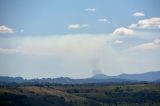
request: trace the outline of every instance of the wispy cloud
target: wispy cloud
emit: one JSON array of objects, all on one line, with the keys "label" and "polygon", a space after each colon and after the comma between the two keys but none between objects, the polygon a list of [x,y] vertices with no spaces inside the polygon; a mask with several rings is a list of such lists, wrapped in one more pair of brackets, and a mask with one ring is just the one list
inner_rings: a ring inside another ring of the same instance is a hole
[{"label": "wispy cloud", "polygon": [[160,49],[160,38],[158,38],[156,39],[151,42],[141,44],[131,48],[131,50],[151,50]]},{"label": "wispy cloud", "polygon": [[112,42],[114,43],[112,44],[122,44],[124,42],[120,40],[116,40]]},{"label": "wispy cloud", "polygon": [[130,28],[134,28],[147,29],[160,29],[160,18],[158,17],[154,17],[152,18],[141,20],[139,20],[138,23],[134,24],[132,24],[128,27]]},{"label": "wispy cloud", "polygon": [[135,32],[133,30],[128,28],[122,27],[115,29],[113,33],[111,34],[116,35],[131,35]]},{"label": "wispy cloud", "polygon": [[13,29],[8,27],[4,25],[3,25],[1,26],[0,27],[0,33],[13,33]]},{"label": "wispy cloud", "polygon": [[78,29],[88,27],[90,25],[85,24],[79,25],[81,24],[72,24],[67,27],[70,29]]},{"label": "wispy cloud", "polygon": [[137,12],[132,15],[133,16],[137,17],[144,16],[145,16],[145,14],[140,12]]},{"label": "wispy cloud", "polygon": [[109,36],[103,35],[97,35],[82,34],[78,35],[69,35],[49,37],[43,38],[43,37],[38,38],[32,37],[21,39],[22,42],[15,48],[2,48],[0,49],[0,53],[8,54],[9,53],[17,53],[28,54],[45,55],[55,55],[70,54],[79,53],[77,54],[83,53],[81,54],[86,53],[90,51],[90,53],[97,49],[98,47],[103,46],[103,44],[107,41],[108,37]]},{"label": "wispy cloud", "polygon": [[102,22],[106,22],[109,21],[105,18],[101,18],[99,19],[98,20],[98,21]]},{"label": "wispy cloud", "polygon": [[14,54],[19,52],[17,48],[12,49],[14,48],[0,48],[0,54]]},{"label": "wispy cloud", "polygon": [[85,11],[94,12],[98,9],[95,8],[89,8],[85,9]]}]

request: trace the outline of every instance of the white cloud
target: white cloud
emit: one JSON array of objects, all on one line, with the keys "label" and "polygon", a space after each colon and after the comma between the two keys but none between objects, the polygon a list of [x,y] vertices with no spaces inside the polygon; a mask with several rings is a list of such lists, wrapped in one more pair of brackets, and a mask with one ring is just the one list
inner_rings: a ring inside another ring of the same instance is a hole
[{"label": "white cloud", "polygon": [[128,27],[130,28],[133,29],[131,28],[136,28],[137,26],[137,24],[132,24]]},{"label": "white cloud", "polygon": [[95,12],[96,10],[96,8],[89,8],[85,9],[85,11]]},{"label": "white cloud", "polygon": [[154,17],[152,18],[141,20],[139,20],[138,23],[134,24],[132,24],[128,27],[131,28],[135,28],[148,29],[160,29],[160,18],[158,17]]},{"label": "white cloud", "polygon": [[160,39],[158,38],[154,40],[154,41],[146,43],[141,44],[137,46],[131,48],[131,50],[151,50],[160,49]]},{"label": "white cloud", "polygon": [[122,44],[124,42],[120,40],[116,40],[112,43],[115,44]]},{"label": "white cloud", "polygon": [[145,14],[140,12],[137,12],[132,15],[137,17],[138,16],[145,16]]},{"label": "white cloud", "polygon": [[135,32],[133,30],[128,28],[122,27],[115,29],[113,33],[111,34],[116,35],[131,35]]},{"label": "white cloud", "polygon": [[0,27],[0,33],[13,33],[13,29],[8,27],[4,25],[3,25],[1,26]]},{"label": "white cloud", "polygon": [[67,27],[70,29],[78,29],[88,27],[88,25],[86,24],[81,24],[83,25],[77,24],[72,24]]},{"label": "white cloud", "polygon": [[102,19],[98,19],[98,21],[102,22],[106,22],[109,21],[105,18],[100,18]]}]

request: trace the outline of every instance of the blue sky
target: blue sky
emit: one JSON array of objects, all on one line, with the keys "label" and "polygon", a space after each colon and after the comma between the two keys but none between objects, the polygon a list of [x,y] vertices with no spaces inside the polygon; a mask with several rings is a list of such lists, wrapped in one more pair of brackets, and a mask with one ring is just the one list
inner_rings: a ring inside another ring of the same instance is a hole
[{"label": "blue sky", "polygon": [[160,0],[122,0],[124,1],[116,0],[70,0],[66,1],[62,0],[29,0],[25,1],[21,0],[0,0],[0,71],[0,75],[17,76],[21,76],[25,78],[57,77],[64,76],[74,78],[82,78],[91,76],[97,73],[103,73],[109,75],[115,75],[123,73],[139,73],[151,71],[155,71],[160,69],[160,55],[159,57],[160,51]]}]

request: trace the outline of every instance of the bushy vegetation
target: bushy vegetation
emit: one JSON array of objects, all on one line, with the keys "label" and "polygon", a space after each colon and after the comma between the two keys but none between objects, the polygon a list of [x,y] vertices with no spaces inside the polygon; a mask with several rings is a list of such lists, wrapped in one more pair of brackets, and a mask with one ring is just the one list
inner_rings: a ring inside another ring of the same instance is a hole
[{"label": "bushy vegetation", "polygon": [[21,95],[8,93],[4,93],[0,95],[0,106],[71,106],[73,105],[65,101],[66,100],[62,97],[54,96],[53,95],[51,96],[47,95],[49,96],[43,96],[41,95],[40,97],[36,96],[32,96],[28,97],[25,95]]},{"label": "bushy vegetation", "polygon": [[160,84],[145,83],[141,84],[126,84],[100,85],[39,85],[33,86],[26,85],[28,86],[21,85],[13,87],[13,86],[9,87],[1,86],[0,89],[0,106],[160,106]]},{"label": "bushy vegetation", "polygon": [[99,86],[82,86],[84,85],[78,86],[68,86],[64,88],[60,86],[56,88],[65,92],[73,94],[79,96],[87,98],[95,101],[99,103],[101,103],[101,105],[112,106],[158,106],[160,103],[160,85],[158,84],[135,84],[131,85],[127,84],[128,85],[121,85]]}]

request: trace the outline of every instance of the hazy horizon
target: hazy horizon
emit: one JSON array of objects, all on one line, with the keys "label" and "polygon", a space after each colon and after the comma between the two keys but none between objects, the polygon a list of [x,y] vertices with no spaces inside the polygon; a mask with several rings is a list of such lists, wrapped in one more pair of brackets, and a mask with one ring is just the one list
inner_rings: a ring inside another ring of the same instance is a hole
[{"label": "hazy horizon", "polygon": [[115,0],[78,0],[80,1],[70,0],[66,1],[62,0],[37,0],[33,1],[29,0],[25,1],[19,0],[9,1],[11,0],[1,0],[0,5],[0,76],[20,76],[24,78],[53,78],[59,77],[82,78],[87,78],[92,76],[95,74],[100,74],[102,73],[108,75],[113,76],[125,73],[128,74],[143,73],[153,71],[160,71],[160,13],[160,0],[144,0],[138,1],[124,0],[123,2]]},{"label": "hazy horizon", "polygon": [[114,77],[124,74],[130,75],[141,74],[152,73],[156,72],[160,72],[160,70],[156,70],[158,71],[150,71],[142,73],[133,73],[127,74],[129,73],[123,73],[115,75],[109,75],[102,73],[98,74],[94,74],[90,76],[84,77],[78,77],[80,78],[74,77],[62,76],[58,76],[56,77],[52,76],[48,77],[50,76],[46,77],[36,77],[36,76],[31,78],[27,78],[22,76],[7,76],[3,75],[5,76],[0,76],[1,77],[14,77],[12,78],[22,77],[24,79],[28,79],[26,80],[33,79],[38,79],[49,78],[53,79],[51,78],[65,78],[78,79],[82,79],[95,77],[97,75],[105,75],[110,77]]}]

